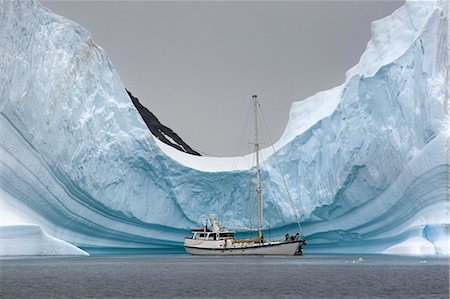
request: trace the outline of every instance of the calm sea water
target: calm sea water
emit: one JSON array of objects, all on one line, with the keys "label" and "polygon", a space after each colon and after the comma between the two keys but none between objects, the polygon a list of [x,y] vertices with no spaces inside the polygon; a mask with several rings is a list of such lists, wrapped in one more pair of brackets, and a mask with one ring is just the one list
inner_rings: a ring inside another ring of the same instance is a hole
[{"label": "calm sea water", "polygon": [[449,299],[449,259],[399,257],[393,256],[314,256],[292,257],[200,257],[184,255],[156,255],[142,256],[127,256],[55,257],[13,258],[0,260],[0,298],[128,298],[133,297],[178,298],[444,298]]}]

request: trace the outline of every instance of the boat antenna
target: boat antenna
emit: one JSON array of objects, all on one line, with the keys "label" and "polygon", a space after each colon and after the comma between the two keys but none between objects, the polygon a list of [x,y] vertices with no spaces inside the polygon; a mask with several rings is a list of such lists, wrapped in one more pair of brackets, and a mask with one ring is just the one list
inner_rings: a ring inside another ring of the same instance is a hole
[{"label": "boat antenna", "polygon": [[258,104],[257,94],[252,96],[254,110],[254,114],[255,136],[255,148],[256,164],[257,186],[256,190],[258,198],[258,238],[262,243],[263,239],[263,213],[262,209],[261,188],[260,174],[259,151],[259,146],[258,117],[257,118],[259,102]]},{"label": "boat antenna", "polygon": [[264,126],[268,135],[271,146],[275,157],[284,186],[287,193],[288,198],[290,202],[295,220],[298,226],[301,236],[304,236],[304,234],[300,221],[299,217],[295,209],[295,207],[290,191],[289,191],[285,177],[283,174],[279,160],[277,154],[275,150],[274,144],[271,137],[265,121],[265,117],[264,117],[262,109],[260,107],[260,110]]}]

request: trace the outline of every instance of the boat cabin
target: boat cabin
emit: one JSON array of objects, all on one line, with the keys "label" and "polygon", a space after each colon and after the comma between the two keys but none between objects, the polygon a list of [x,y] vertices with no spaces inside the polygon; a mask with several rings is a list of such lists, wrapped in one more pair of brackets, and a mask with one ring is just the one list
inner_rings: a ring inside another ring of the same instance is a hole
[{"label": "boat cabin", "polygon": [[193,231],[193,234],[192,239],[212,240],[221,240],[234,239],[235,232],[231,231],[217,232],[210,232],[200,231],[202,232]]},{"label": "boat cabin", "polygon": [[211,228],[206,225],[203,227],[192,228],[192,235],[191,239],[210,240],[233,240],[235,236],[235,232],[230,230],[226,230],[225,228],[218,224],[216,219],[214,215],[210,215]]}]

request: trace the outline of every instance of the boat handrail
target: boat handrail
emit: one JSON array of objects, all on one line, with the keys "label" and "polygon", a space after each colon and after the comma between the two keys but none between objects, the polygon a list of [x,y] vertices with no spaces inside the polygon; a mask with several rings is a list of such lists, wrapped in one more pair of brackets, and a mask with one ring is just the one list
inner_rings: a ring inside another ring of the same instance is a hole
[{"label": "boat handrail", "polygon": [[240,243],[255,242],[259,242],[262,240],[258,237],[253,237],[255,238],[238,239],[235,239],[231,241],[234,243]]}]

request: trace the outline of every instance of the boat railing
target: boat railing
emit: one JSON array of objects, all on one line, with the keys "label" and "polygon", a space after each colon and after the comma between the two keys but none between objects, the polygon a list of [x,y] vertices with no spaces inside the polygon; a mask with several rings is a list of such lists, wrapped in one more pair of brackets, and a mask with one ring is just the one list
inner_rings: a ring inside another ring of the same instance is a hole
[{"label": "boat railing", "polygon": [[239,239],[235,239],[231,241],[234,243],[245,243],[256,242],[260,242],[261,240],[260,238],[256,237],[254,238]]}]

